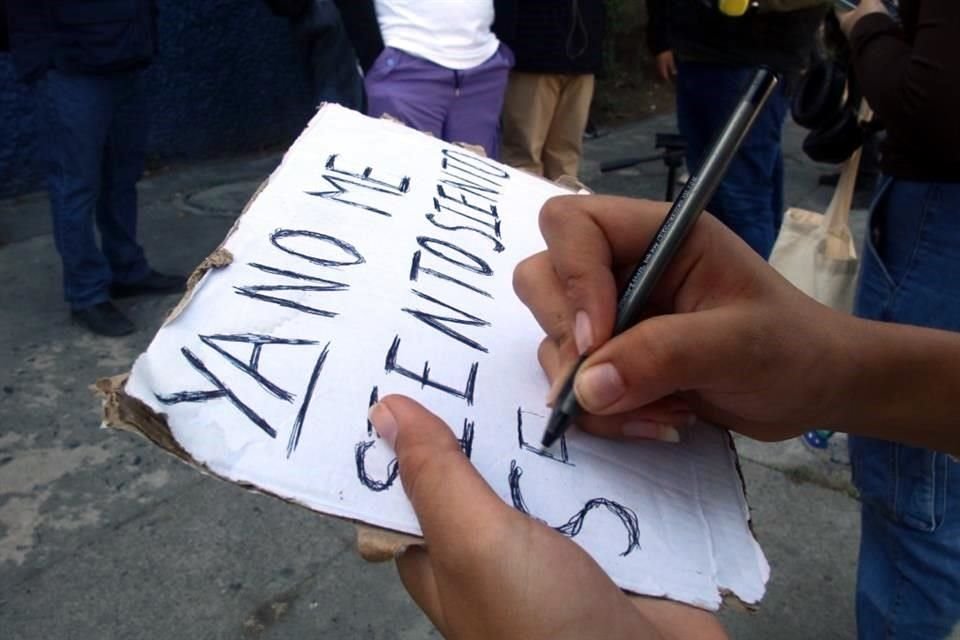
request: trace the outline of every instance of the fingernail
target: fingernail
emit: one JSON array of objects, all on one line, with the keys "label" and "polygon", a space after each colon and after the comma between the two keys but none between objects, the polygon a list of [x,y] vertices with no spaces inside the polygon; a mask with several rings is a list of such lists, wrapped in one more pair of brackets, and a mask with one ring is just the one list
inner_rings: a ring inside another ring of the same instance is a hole
[{"label": "fingernail", "polygon": [[392,448],[394,448],[398,427],[397,421],[392,413],[386,405],[382,403],[377,403],[371,407],[368,413],[368,420],[372,423],[378,434]]},{"label": "fingernail", "polygon": [[622,433],[625,437],[631,438],[659,440],[665,442],[676,443],[680,442],[680,435],[678,430],[670,425],[646,421],[634,421],[623,424]]},{"label": "fingernail", "polygon": [[593,411],[601,410],[611,405],[621,398],[625,392],[625,385],[621,376],[612,363],[604,363],[591,367],[579,374],[575,384],[576,393],[584,407]]},{"label": "fingernail", "polygon": [[581,310],[577,312],[575,317],[574,336],[579,355],[584,355],[590,350],[593,345],[593,334],[591,322],[589,316],[586,312]]}]

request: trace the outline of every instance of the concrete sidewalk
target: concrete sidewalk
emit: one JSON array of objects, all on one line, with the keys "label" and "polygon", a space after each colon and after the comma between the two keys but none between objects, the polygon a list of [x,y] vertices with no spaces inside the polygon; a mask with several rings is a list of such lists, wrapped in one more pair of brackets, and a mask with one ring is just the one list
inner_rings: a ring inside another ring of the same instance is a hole
[{"label": "concrete sidewalk", "polygon": [[[134,300],[123,306],[142,330],[123,340],[99,338],[71,325],[60,294],[59,264],[52,242],[46,198],[38,194],[0,202],[0,269],[5,281],[0,316],[0,347],[5,365],[0,373],[0,628],[3,639],[214,638],[422,638],[439,636],[408,599],[390,565],[366,565],[353,553],[353,527],[208,478],[180,464],[139,438],[97,429],[99,409],[87,386],[99,377],[125,371],[149,340],[175,298]],[[774,570],[768,594],[758,614],[722,613],[734,638],[852,638],[852,601],[859,513],[842,465],[814,455],[797,442],[771,446],[741,440],[740,445],[755,529]],[[280,162],[277,154],[266,154],[181,166],[151,175],[141,183],[141,238],[155,267],[187,273],[218,244],[257,185]],[[598,192],[660,198],[664,190],[665,168],[658,162],[600,177],[598,163],[614,158],[652,153],[653,133],[672,129],[671,117],[660,117],[618,129],[588,143],[584,180]],[[830,191],[816,186],[819,168],[799,154],[800,132],[790,128],[787,137],[788,203],[823,209]]]}]

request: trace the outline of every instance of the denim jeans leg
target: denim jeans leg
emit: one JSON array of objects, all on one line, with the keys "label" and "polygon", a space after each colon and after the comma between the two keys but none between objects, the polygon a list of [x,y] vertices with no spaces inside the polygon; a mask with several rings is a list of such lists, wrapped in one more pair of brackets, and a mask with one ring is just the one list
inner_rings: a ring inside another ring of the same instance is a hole
[{"label": "denim jeans leg", "polygon": [[[781,133],[789,101],[782,86],[778,86],[755,122],[752,129],[731,163],[708,209],[764,258],[768,257],[778,232],[783,212],[783,162],[781,148]],[[687,62],[680,62],[678,66],[677,89],[677,110],[678,126],[687,143],[686,158],[689,172],[696,171],[710,146],[725,124],[753,73],[751,68]]]},{"label": "denim jeans leg", "polygon": [[139,72],[113,74],[109,79],[114,96],[114,111],[104,150],[100,196],[97,208],[97,219],[103,252],[111,269],[113,283],[130,284],[139,281],[148,275],[149,269],[142,247],[136,242],[138,213],[136,184],[143,172],[148,125],[145,100]]},{"label": "denim jeans leg", "polygon": [[[960,623],[960,463],[944,453],[870,438],[850,437],[851,466],[862,504],[862,525],[856,603],[859,638],[947,638]],[[960,281],[946,276],[960,269],[960,184],[923,183],[886,179],[874,206],[863,257],[855,311],[859,317],[960,331]]]},{"label": "denim jeans leg", "polygon": [[50,199],[55,244],[62,261],[65,300],[76,310],[108,300],[111,274],[107,261],[97,246],[94,229],[94,217],[99,195],[104,146],[113,110],[112,96],[108,81],[98,76],[71,75],[52,70],[47,72],[43,82],[44,106],[46,129],[47,180]]}]

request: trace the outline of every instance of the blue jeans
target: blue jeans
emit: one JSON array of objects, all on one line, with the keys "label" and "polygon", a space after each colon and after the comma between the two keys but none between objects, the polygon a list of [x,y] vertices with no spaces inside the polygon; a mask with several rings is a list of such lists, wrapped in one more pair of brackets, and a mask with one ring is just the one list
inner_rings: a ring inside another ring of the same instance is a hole
[{"label": "blue jeans", "polygon": [[[960,621],[960,463],[943,453],[870,438],[850,437],[849,442],[854,482],[861,494],[862,526],[856,600],[859,638],[944,639]],[[960,184],[914,182],[885,179],[872,211],[870,229],[865,245],[855,312],[863,318],[959,331],[960,321]]]},{"label": "blue jeans", "polygon": [[[110,283],[130,284],[145,277],[150,272],[142,250],[136,239],[137,213],[136,183],[143,170],[147,126],[144,97],[137,71],[104,75],[72,75],[50,69],[43,80],[48,170],[47,176],[55,244],[62,260],[65,299],[76,310],[109,300]],[[100,233],[102,251],[96,244],[94,220]]]},{"label": "blue jeans", "polygon": [[[774,91],[730,165],[708,209],[764,258],[768,258],[779,230],[784,209],[783,162],[781,150],[781,133],[789,101],[781,82]],[[682,61],[678,63],[676,89],[678,129],[686,141],[686,164],[691,173],[696,171],[713,141],[729,118],[755,70],[750,67],[737,67]]]}]

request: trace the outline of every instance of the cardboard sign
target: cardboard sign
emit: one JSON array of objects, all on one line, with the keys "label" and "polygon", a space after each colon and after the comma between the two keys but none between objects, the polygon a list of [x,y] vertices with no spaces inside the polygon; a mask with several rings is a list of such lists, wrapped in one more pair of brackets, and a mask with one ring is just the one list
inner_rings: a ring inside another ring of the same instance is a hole
[{"label": "cardboard sign", "polygon": [[367,118],[339,107],[324,106],[235,225],[217,256],[233,256],[227,266],[207,271],[135,364],[124,392],[143,408],[140,418],[126,418],[155,441],[215,475],[301,504],[313,510],[418,535],[418,523],[401,487],[394,457],[365,419],[369,406],[388,393],[402,393],[416,398],[447,421],[473,463],[503,500],[552,526],[585,548],[621,587],[636,593],[664,596],[708,608],[718,608],[723,592],[753,604],[762,598],[769,568],[748,527],[748,511],[728,434],[707,424],[691,428],[681,443],[613,443],[573,432],[548,454],[538,448],[548,409],[543,405],[548,385],[535,356],[542,332],[512,291],[512,272],[520,260],[545,248],[536,221],[543,202],[565,190],[391,122]]}]

